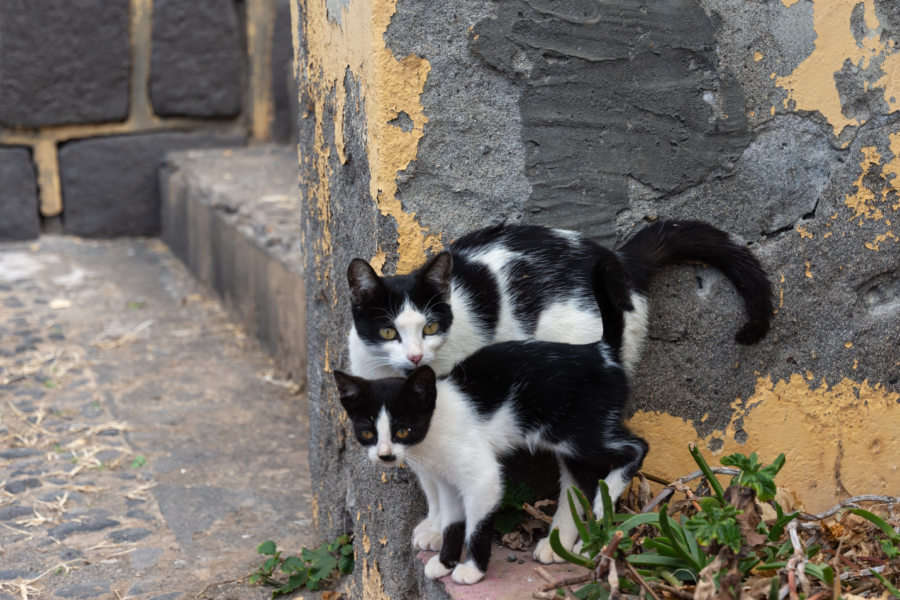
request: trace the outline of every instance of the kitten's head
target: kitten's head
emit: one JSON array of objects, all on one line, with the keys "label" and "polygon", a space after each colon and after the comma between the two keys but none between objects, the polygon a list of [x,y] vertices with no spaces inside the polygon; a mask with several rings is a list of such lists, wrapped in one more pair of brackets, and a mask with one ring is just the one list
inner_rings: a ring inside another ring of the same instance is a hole
[{"label": "kitten's head", "polygon": [[335,371],[334,375],[340,395],[340,400],[352,422],[356,438],[367,450],[369,459],[376,464],[394,466],[399,462],[403,462],[407,448],[421,442],[427,434],[436,401],[436,384],[434,371],[428,366],[416,368],[408,378],[390,378],[370,380]]},{"label": "kitten's head", "polygon": [[452,258],[449,252],[441,252],[413,274],[381,278],[365,260],[356,258],[348,266],[348,280],[351,294],[354,323],[357,334],[366,345],[368,350],[396,372],[407,374],[417,367],[431,363],[437,351],[444,342],[453,318],[449,303]]}]

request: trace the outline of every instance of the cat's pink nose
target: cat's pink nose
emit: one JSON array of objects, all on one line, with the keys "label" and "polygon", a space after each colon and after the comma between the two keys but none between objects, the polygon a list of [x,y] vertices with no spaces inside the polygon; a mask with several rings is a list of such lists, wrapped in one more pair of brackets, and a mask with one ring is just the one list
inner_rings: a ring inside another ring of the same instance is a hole
[{"label": "cat's pink nose", "polygon": [[408,355],[408,359],[416,365],[422,360],[423,356],[422,354],[418,354],[416,355]]}]

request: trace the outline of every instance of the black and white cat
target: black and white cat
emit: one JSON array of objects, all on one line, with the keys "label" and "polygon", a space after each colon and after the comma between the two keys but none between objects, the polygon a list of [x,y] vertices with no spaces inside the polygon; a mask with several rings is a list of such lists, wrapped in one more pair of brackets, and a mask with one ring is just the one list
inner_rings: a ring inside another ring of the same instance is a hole
[{"label": "black and white cat", "polygon": [[719,269],[733,282],[744,301],[748,319],[735,336],[740,344],[752,344],[766,336],[772,315],[771,286],[762,267],[748,249],[731,241],[727,234],[708,224],[695,221],[656,222],[635,233],[615,254],[573,231],[531,226],[502,224],[466,234],[410,275],[380,277],[364,259],[354,259],[347,268],[354,322],[349,335],[350,372],[370,379],[408,373],[417,366],[430,365],[439,376],[450,372],[454,365],[483,346],[500,341],[533,339],[579,344],[597,341],[603,333],[602,317],[594,296],[592,270],[599,260],[618,264],[601,283],[613,294],[617,308],[626,311],[621,361],[630,376],[639,357],[648,330],[647,291],[651,275],[664,266],[683,260],[699,260]]},{"label": "black and white cat", "polygon": [[[370,380],[334,371],[343,406],[353,423],[355,434],[373,462],[388,466],[404,463],[416,473],[428,501],[428,515],[414,530],[414,545],[423,549],[441,549],[425,566],[425,575],[433,579],[452,573],[453,580],[464,585],[477,582],[484,576],[490,554],[493,516],[504,493],[501,458],[520,448],[552,451],[560,465],[560,504],[551,526],[560,530],[560,542],[570,550],[577,544],[577,532],[566,502],[566,491],[575,484],[591,499],[596,515],[604,514],[597,481],[605,478],[614,501],[624,491],[648,450],[647,442],[629,432],[621,421],[628,394],[628,379],[617,359],[616,344],[603,341],[582,345],[537,341],[505,342],[487,346],[456,365],[447,377],[437,379],[431,366],[419,366],[408,376]],[[538,560],[551,563],[556,557],[545,538],[534,552]],[[467,546],[467,560],[459,565],[463,544]],[[617,328],[621,335],[621,311]]]}]

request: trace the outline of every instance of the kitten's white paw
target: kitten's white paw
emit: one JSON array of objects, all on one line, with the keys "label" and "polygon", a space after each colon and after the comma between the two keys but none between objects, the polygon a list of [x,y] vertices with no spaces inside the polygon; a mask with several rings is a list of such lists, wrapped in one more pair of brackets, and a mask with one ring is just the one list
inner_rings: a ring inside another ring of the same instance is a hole
[{"label": "kitten's white paw", "polygon": [[418,549],[439,551],[442,544],[442,535],[439,524],[427,519],[419,523],[413,530],[413,546]]},{"label": "kitten's white paw", "polygon": [[451,572],[451,570],[443,565],[440,561],[439,556],[435,555],[425,564],[424,573],[427,578],[434,580],[445,576]]},{"label": "kitten's white paw", "polygon": [[559,563],[566,562],[562,558],[557,555],[550,546],[549,537],[540,540],[537,544],[533,554],[534,559],[544,564]]},{"label": "kitten's white paw", "polygon": [[484,576],[484,572],[479,569],[473,562],[469,561],[458,565],[453,569],[452,576],[453,581],[459,584],[470,585],[480,581]]}]

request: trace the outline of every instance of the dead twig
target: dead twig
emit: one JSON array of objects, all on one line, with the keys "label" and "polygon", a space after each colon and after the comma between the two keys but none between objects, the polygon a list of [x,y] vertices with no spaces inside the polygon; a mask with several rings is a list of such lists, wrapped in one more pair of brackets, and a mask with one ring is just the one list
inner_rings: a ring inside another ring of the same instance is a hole
[{"label": "dead twig", "polygon": [[[702,470],[698,470],[679,478],[669,484],[655,497],[646,505],[642,511],[644,513],[650,512],[674,493],[675,487],[679,484],[685,484],[698,478],[703,476]],[[734,476],[738,475],[739,471],[735,469],[722,467],[711,468],[713,473]]]},{"label": "dead twig", "polygon": [[649,585],[656,590],[664,592],[681,600],[693,600],[694,596],[693,594],[666,584],[659,582],[651,582]]},{"label": "dead twig", "polygon": [[626,570],[636,581],[642,587],[651,595],[654,600],[661,600],[652,588],[637,571],[631,564],[626,561],[624,564]]},{"label": "dead twig", "polygon": [[896,497],[879,495],[860,495],[843,500],[830,509],[814,515],[800,511],[798,518],[809,521],[817,521],[822,520],[834,514],[847,507],[856,507],[856,503],[861,502],[878,502],[891,505],[894,504],[900,504],[900,497]]},{"label": "dead twig", "polygon": [[210,588],[223,585],[240,582],[247,578],[250,575],[245,575],[235,579],[223,581],[215,582],[208,584],[194,597],[200,599]]},{"label": "dead twig", "polygon": [[523,505],[523,510],[536,519],[537,519],[549,524],[552,523],[552,518],[530,504],[526,502]]}]

